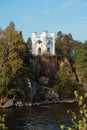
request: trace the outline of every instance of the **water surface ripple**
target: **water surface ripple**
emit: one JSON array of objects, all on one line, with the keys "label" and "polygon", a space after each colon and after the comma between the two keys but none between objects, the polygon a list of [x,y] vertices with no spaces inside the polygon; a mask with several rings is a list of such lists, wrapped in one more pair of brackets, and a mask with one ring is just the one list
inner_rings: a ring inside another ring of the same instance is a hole
[{"label": "water surface ripple", "polygon": [[70,118],[71,117],[67,116],[66,111],[69,109],[73,109],[71,110],[76,111],[77,109],[77,108],[76,104],[72,104],[66,103],[63,104],[59,103],[61,104],[50,105],[38,107],[22,107],[6,109],[0,110],[0,114],[3,113],[5,113],[7,115],[6,118],[6,125],[8,128],[8,130],[59,130],[59,125],[64,123],[69,126],[71,124],[70,122]]}]

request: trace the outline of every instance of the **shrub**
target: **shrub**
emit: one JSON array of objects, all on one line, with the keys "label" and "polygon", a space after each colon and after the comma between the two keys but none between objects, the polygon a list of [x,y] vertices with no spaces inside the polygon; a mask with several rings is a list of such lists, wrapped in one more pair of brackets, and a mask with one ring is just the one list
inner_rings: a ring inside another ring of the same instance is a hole
[{"label": "shrub", "polygon": [[1,117],[0,115],[0,130],[7,130],[8,129],[5,125],[5,119],[6,115],[4,113]]},{"label": "shrub", "polygon": [[68,110],[67,113],[71,113],[72,115],[72,127],[65,128],[67,127],[63,125],[60,125],[60,129],[63,130],[65,129],[70,130],[87,130],[87,106],[85,102],[84,101],[85,98],[87,98],[87,94],[86,92],[84,96],[79,95],[77,91],[74,92],[74,93],[77,100],[77,101],[79,108],[79,112],[77,115],[76,113],[71,111],[72,110]]}]

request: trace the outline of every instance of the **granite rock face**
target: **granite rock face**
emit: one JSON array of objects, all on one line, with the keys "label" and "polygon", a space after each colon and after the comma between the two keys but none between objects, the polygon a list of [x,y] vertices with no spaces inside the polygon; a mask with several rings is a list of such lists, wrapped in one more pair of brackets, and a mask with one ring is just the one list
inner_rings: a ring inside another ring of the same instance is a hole
[{"label": "granite rock face", "polygon": [[56,56],[42,56],[41,58],[40,56],[39,63],[41,70],[40,71],[42,76],[49,77],[49,78],[53,77],[54,73],[59,69],[59,58]]}]

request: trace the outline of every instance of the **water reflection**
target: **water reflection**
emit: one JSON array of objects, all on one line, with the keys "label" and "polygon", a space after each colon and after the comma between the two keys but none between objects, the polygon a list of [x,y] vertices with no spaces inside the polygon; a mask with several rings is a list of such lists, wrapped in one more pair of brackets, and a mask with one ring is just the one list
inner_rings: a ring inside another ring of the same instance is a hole
[{"label": "water reflection", "polygon": [[6,126],[7,126],[9,130],[59,130],[59,125],[62,123],[66,123],[64,124],[70,125],[70,118],[71,117],[67,116],[66,111],[69,109],[73,109],[71,110],[75,111],[77,110],[77,106],[76,104],[72,104],[64,103],[66,104],[61,104],[53,105],[38,107],[22,107],[16,108],[4,109],[0,111],[0,113],[5,113],[7,115],[6,120]]}]

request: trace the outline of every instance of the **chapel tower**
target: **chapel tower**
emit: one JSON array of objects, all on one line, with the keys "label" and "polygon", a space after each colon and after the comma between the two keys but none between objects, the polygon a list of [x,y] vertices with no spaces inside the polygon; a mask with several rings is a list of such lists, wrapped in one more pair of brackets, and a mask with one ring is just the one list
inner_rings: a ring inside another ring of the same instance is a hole
[{"label": "chapel tower", "polygon": [[45,30],[44,29],[40,35],[40,37],[37,37],[37,33],[35,32],[32,33],[32,54],[37,55],[41,55],[47,53],[54,55],[55,55],[55,33],[50,33],[50,37],[48,37],[48,32]]}]

